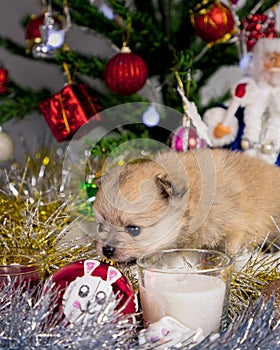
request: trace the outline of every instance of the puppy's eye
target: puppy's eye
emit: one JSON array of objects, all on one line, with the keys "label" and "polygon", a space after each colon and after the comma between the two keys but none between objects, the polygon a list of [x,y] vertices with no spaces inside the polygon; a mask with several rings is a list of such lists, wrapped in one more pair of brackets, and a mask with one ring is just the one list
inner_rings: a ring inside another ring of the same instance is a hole
[{"label": "puppy's eye", "polygon": [[141,228],[137,226],[130,225],[125,228],[128,233],[132,236],[136,236],[140,234],[141,230]]},{"label": "puppy's eye", "polygon": [[104,225],[102,223],[98,223],[97,225],[97,229],[98,233],[102,233],[100,232],[104,231]]}]

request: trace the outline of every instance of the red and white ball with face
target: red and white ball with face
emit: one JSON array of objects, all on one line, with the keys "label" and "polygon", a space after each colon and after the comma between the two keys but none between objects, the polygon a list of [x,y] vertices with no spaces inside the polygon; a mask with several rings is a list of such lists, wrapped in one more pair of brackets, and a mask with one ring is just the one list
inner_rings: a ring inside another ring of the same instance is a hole
[{"label": "red and white ball with face", "polygon": [[[56,272],[52,277],[52,281],[56,291],[58,287],[59,296],[58,300],[60,310],[69,322],[75,324],[82,322],[87,322],[98,315],[102,310],[111,313],[121,309],[121,314],[134,314],[137,310],[136,299],[132,285],[123,273],[114,267],[106,263],[90,259],[88,260],[81,260],[67,264]],[[116,302],[113,305],[113,309],[108,308],[109,302],[115,299]]]}]

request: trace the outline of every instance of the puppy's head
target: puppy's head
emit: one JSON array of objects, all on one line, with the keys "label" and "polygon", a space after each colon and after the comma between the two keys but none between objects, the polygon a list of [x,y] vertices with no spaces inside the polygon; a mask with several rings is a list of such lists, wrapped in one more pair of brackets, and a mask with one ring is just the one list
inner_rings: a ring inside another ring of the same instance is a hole
[{"label": "puppy's head", "polygon": [[97,225],[97,249],[99,254],[121,262],[134,260],[141,255],[155,250],[176,247],[176,236],[180,229],[180,217],[184,215],[182,202],[186,200],[187,190],[186,183],[182,184],[180,183],[174,184],[170,176],[163,167],[153,161],[148,161],[139,163],[131,163],[113,170],[101,180],[96,198],[93,206]]}]

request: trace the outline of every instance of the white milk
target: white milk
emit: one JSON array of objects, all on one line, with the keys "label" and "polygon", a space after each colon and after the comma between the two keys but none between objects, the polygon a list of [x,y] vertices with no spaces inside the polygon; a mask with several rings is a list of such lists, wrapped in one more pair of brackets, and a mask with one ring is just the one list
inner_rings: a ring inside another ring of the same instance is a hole
[{"label": "white milk", "polygon": [[145,280],[145,287],[140,285],[140,293],[144,319],[149,323],[153,323],[165,316],[172,316],[187,327],[194,330],[199,327],[203,329],[204,337],[212,332],[216,333],[220,331],[220,326],[223,309],[226,287],[225,283],[217,277],[195,274],[178,274],[150,273]]}]

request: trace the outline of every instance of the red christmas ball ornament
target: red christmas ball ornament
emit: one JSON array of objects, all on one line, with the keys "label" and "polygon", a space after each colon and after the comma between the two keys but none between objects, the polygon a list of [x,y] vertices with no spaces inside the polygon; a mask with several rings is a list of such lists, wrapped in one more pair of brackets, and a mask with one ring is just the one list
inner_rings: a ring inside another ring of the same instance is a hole
[{"label": "red christmas ball ornament", "polygon": [[256,14],[258,13],[251,15],[242,20],[241,25],[241,33],[244,43],[246,43],[247,51],[250,52],[253,50],[254,46],[259,38],[267,37],[265,38],[275,38],[279,36],[276,29],[276,21],[275,16],[272,12],[270,15],[262,14]]},{"label": "red christmas ball ornament", "polygon": [[[75,324],[79,322],[87,322],[99,313],[106,308],[106,312],[113,312],[120,310],[121,314],[132,314],[137,311],[136,302],[136,298],[133,287],[125,275],[116,268],[104,262],[92,259],[87,259],[69,263],[55,272],[51,279],[54,286],[53,290],[59,294],[58,297],[59,308],[65,318],[71,323]],[[112,311],[108,306],[110,302],[115,299],[116,302]]]},{"label": "red christmas ball ornament", "polygon": [[105,69],[105,81],[107,85],[112,91],[121,95],[127,96],[135,93],[141,89],[145,85],[148,75],[148,71],[147,66],[145,62],[141,57],[134,53],[132,53],[128,47],[124,45],[120,52],[111,58],[107,63]]},{"label": "red christmas ball ornament", "polygon": [[199,138],[196,131],[193,127],[181,126],[180,126],[171,134],[169,142],[170,144],[170,148],[176,151],[177,152],[185,152],[189,149],[199,149],[206,148],[207,144],[205,140]]},{"label": "red christmas ball ornament", "polygon": [[0,67],[0,95],[4,95],[7,92],[9,83],[9,76],[8,72],[4,67]]},{"label": "red christmas ball ornament", "polygon": [[229,40],[233,33],[236,31],[234,18],[230,9],[226,6],[217,1],[206,0],[196,5],[194,9],[190,12],[191,14],[191,21],[195,30],[196,34],[203,40],[211,44],[222,42]]},{"label": "red christmas ball ornament", "polygon": [[[25,37],[26,53],[28,54],[32,52],[32,49],[35,44],[40,44],[42,41],[41,33],[40,29],[44,24],[45,16],[45,12],[38,16],[34,15],[30,15],[30,20],[27,25],[25,31]],[[62,21],[56,16],[51,16],[53,17],[55,26],[59,29],[62,29],[63,25]]]}]

